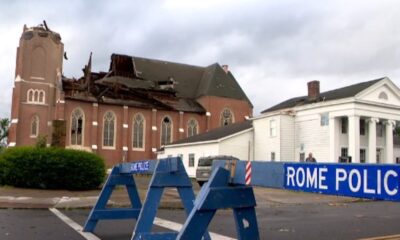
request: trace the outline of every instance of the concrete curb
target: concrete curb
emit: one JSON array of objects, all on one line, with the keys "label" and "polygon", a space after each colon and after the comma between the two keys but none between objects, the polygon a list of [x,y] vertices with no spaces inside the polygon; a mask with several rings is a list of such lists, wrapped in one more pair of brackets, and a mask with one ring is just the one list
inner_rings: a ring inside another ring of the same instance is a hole
[{"label": "concrete curb", "polygon": [[[97,196],[81,197],[70,197],[64,196],[62,197],[44,198],[22,197],[6,196],[0,196],[0,209],[8,208],[25,209],[35,209],[54,208],[63,209],[86,208],[92,208],[95,204],[98,198]],[[169,209],[182,209],[183,207],[179,199],[162,199],[160,203],[160,208]],[[124,199],[120,201],[113,200],[109,200],[107,204],[108,207],[131,207],[130,202]]]}]

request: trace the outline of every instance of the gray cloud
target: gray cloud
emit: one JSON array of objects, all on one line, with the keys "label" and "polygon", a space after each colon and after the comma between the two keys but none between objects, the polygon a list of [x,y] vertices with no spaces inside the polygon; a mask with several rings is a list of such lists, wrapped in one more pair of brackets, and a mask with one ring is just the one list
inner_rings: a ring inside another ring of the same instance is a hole
[{"label": "gray cloud", "polygon": [[208,1],[82,1],[9,1],[0,3],[3,12],[0,16],[0,34],[3,38],[0,54],[0,88],[7,89],[1,101],[0,116],[8,116],[10,111],[12,81],[15,67],[15,51],[23,24],[35,25],[46,19],[49,27],[61,34],[70,59],[64,63],[64,75],[79,77],[91,51],[93,52],[93,70],[108,70],[110,55],[115,52],[125,54],[180,62],[204,66],[217,62],[229,65],[232,72],[255,105],[255,114],[285,99],[306,94],[306,81],[320,79],[322,91],[387,75],[398,85],[400,78],[400,71],[398,66],[400,58],[399,42],[400,38],[400,11],[395,0],[369,1],[299,1],[293,0],[271,1],[228,1],[224,0]]}]

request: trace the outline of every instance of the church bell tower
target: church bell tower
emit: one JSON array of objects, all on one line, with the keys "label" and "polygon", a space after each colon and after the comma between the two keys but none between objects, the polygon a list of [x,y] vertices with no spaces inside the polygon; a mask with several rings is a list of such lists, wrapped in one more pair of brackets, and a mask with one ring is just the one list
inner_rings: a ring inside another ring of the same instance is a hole
[{"label": "church bell tower", "polygon": [[47,139],[47,144],[50,144],[52,140],[54,120],[61,119],[58,115],[60,103],[64,103],[61,83],[64,47],[59,34],[49,29],[46,22],[35,27],[29,27],[24,26],[17,50],[16,66],[12,100],[11,119],[11,123],[8,140],[10,146],[33,145],[42,137]]}]

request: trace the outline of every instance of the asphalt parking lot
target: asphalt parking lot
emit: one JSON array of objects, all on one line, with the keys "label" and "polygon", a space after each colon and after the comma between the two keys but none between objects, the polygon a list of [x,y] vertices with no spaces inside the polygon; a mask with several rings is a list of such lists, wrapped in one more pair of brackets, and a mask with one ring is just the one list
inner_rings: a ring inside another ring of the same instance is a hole
[{"label": "asphalt parking lot", "polygon": [[[357,239],[397,235],[400,239],[398,224],[400,220],[400,204],[392,202],[366,201],[344,203],[318,203],[296,204],[280,204],[258,205],[257,210],[257,215],[261,240],[262,239]],[[34,209],[0,209],[0,239],[12,240],[27,239],[43,239],[96,240],[100,239],[105,240],[130,239],[135,225],[135,220],[122,220],[100,221],[95,230],[94,235],[82,236],[79,229],[83,226],[90,209]],[[184,222],[186,217],[182,209],[162,209],[158,211],[156,223],[151,231],[158,232],[165,232],[179,229]],[[211,223],[209,230],[216,234],[212,239],[236,239],[234,219],[230,210],[220,210]]]}]

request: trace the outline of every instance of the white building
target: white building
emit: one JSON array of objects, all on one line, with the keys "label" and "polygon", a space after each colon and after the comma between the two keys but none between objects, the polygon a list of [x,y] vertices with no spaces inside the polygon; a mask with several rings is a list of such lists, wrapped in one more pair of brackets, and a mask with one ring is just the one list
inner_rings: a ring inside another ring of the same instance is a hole
[{"label": "white building", "polygon": [[237,123],[226,126],[201,134],[188,138],[180,140],[169,145],[164,146],[164,149],[158,153],[158,158],[164,158],[174,156],[181,156],[182,159],[187,172],[190,177],[195,177],[198,160],[201,157],[221,155],[228,155],[236,157],[240,159],[253,159],[252,155],[253,151],[252,147],[253,131],[251,121],[246,121],[241,123]]},{"label": "white building", "polygon": [[241,124],[234,124],[173,143],[164,147],[163,151],[159,153],[158,158],[163,158],[169,156],[182,156],[186,168],[190,176],[194,176],[198,158],[203,156],[220,155],[231,155],[243,160],[303,161],[311,151],[318,162],[336,162],[351,157],[351,162],[356,163],[364,162],[369,163],[395,163],[400,156],[399,144],[394,145],[393,132],[396,122],[400,121],[400,90],[388,77],[360,83],[329,91],[320,93],[318,81],[308,82],[308,95],[292,98],[263,111],[261,115]]},{"label": "white building", "polygon": [[312,152],[319,162],[338,162],[340,157],[351,157],[351,162],[356,163],[362,162],[373,163],[395,163],[398,156],[394,156],[393,141],[393,130],[396,125],[396,121],[400,121],[400,90],[389,78],[385,77],[321,93],[319,91],[319,81],[308,82],[308,96],[296,97],[283,102],[262,112],[262,115],[253,119],[255,150],[254,155],[256,159],[270,159],[282,161],[304,160],[308,153]]}]

